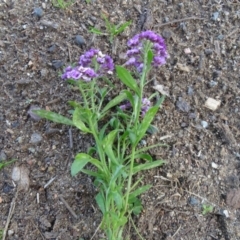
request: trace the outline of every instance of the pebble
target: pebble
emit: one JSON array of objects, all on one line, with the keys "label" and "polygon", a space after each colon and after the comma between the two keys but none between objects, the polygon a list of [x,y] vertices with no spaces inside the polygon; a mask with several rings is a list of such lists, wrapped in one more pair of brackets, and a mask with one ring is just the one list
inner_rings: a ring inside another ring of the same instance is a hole
[{"label": "pebble", "polygon": [[21,136],[17,138],[16,140],[20,145],[23,141],[23,136],[22,138]]},{"label": "pebble", "polygon": [[187,92],[189,96],[192,96],[194,93],[194,91],[192,87],[190,86],[188,86],[188,91]]},{"label": "pebble", "polygon": [[193,205],[198,205],[199,203],[199,201],[195,198],[191,196],[188,200],[189,204],[195,206]]},{"label": "pebble", "polygon": [[81,47],[84,45],[85,45],[85,41],[83,37],[79,35],[76,35],[75,42],[75,43]]},{"label": "pebble", "polygon": [[59,60],[53,60],[52,63],[52,67],[56,70],[60,68],[64,65],[63,61]]},{"label": "pebble", "polygon": [[210,88],[211,87],[213,87],[217,86],[218,82],[216,81],[211,80],[209,83]]},{"label": "pebble", "polygon": [[54,43],[53,45],[49,47],[47,51],[50,53],[51,53],[55,52],[56,48],[56,45]]},{"label": "pebble", "polygon": [[0,163],[2,161],[6,161],[7,160],[7,156],[3,150],[0,152]]},{"label": "pebble", "polygon": [[44,68],[43,69],[42,68],[40,72],[42,77],[46,77],[48,74],[48,70]]},{"label": "pebble", "polygon": [[31,138],[30,143],[37,144],[41,142],[42,140],[42,136],[41,135],[37,133],[33,133],[31,136]]},{"label": "pebble", "polygon": [[218,168],[218,164],[214,163],[213,161],[211,164],[212,168],[217,169]]},{"label": "pebble", "polygon": [[208,122],[204,121],[201,121],[201,124],[203,128],[207,128],[208,126]]},{"label": "pebble", "polygon": [[219,12],[214,12],[212,15],[212,20],[217,21],[219,17]]},{"label": "pebble", "polygon": [[33,15],[40,18],[41,17],[43,16],[43,12],[42,8],[38,8],[40,7],[36,8],[35,8],[33,12]]},{"label": "pebble", "polygon": [[8,236],[12,236],[14,233],[14,231],[12,230],[8,230]]},{"label": "pebble", "polygon": [[211,49],[205,49],[205,54],[207,55],[211,55],[213,52],[213,50]]},{"label": "pebble", "polygon": [[180,97],[179,98],[179,99],[176,104],[177,107],[180,111],[185,112],[189,112],[190,110],[190,105],[184,100]]}]

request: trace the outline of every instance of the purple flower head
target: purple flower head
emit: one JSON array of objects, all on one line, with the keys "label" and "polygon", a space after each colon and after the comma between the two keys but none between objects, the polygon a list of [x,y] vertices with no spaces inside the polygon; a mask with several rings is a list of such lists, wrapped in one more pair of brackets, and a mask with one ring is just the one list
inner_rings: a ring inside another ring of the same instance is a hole
[{"label": "purple flower head", "polygon": [[148,30],[136,35],[133,38],[129,40],[127,44],[130,48],[127,52],[126,56],[130,59],[124,64],[133,66],[137,68],[138,72],[141,72],[143,68],[143,59],[142,61],[143,55],[143,51],[142,53],[143,47],[143,43],[146,39],[152,43],[152,49],[154,56],[152,64],[155,68],[156,67],[160,66],[166,63],[166,59],[168,56],[164,39],[159,35],[152,31]]},{"label": "purple flower head", "polygon": [[[112,59],[110,56],[102,54],[100,50],[92,48],[84,54],[80,56],[79,63],[79,65],[75,67],[71,67],[71,66],[67,67],[62,75],[62,79],[67,80],[65,79],[69,79],[80,80],[81,79],[88,82],[92,80],[93,78],[100,77],[108,73],[108,74],[112,74],[112,73],[114,69],[114,64]],[[93,60],[95,57],[97,64],[98,62],[98,69],[94,71],[93,64]]]}]

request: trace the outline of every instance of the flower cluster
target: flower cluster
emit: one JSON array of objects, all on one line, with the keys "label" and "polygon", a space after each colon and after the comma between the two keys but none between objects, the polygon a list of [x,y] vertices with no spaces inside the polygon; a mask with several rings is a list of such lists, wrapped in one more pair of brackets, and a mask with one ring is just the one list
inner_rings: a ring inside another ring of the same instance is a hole
[{"label": "flower cluster", "polygon": [[136,35],[132,38],[127,43],[130,48],[127,52],[127,57],[130,59],[124,64],[126,65],[130,65],[136,67],[139,72],[141,72],[143,68],[143,61],[142,57],[143,49],[143,41],[145,40],[149,40],[152,44],[152,48],[154,56],[152,65],[155,67],[160,66],[166,63],[166,59],[168,55],[167,53],[166,46],[164,40],[161,36],[157,34],[152,31],[148,30]]},{"label": "flower cluster", "polygon": [[[151,105],[151,103],[149,99],[147,98],[143,98],[142,101],[141,111],[141,115],[144,116],[149,109]],[[126,110],[131,108],[132,107],[130,102],[128,102],[124,104],[119,107],[122,110]]]},{"label": "flower cluster", "polygon": [[[85,81],[90,81],[94,78],[103,76],[107,73],[112,74],[114,67],[113,61],[111,57],[107,55],[104,55],[100,50],[96,49],[91,49],[84,54],[80,56],[79,65],[75,67],[68,66],[65,70],[65,71],[62,76],[62,79],[70,79],[79,80],[81,79]],[[94,65],[94,68],[91,66]],[[94,61],[95,58],[95,63]],[[96,63],[98,64],[93,64]]]}]

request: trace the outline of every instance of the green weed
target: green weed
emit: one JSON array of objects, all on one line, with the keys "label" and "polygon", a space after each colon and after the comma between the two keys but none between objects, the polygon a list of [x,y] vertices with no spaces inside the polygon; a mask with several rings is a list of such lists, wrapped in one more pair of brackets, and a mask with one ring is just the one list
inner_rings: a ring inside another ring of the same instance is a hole
[{"label": "green weed", "polygon": [[111,23],[103,13],[102,18],[104,19],[106,28],[106,33],[102,32],[100,29],[95,28],[91,28],[90,32],[95,33],[93,34],[104,35],[108,34],[109,38],[110,43],[113,43],[114,36],[115,37],[124,31],[131,23],[131,21],[128,21],[122,24],[116,25]]},{"label": "green weed", "polygon": [[66,1],[64,0],[52,0],[52,2],[53,6],[58,8],[65,9],[73,4],[74,4],[75,0]]}]

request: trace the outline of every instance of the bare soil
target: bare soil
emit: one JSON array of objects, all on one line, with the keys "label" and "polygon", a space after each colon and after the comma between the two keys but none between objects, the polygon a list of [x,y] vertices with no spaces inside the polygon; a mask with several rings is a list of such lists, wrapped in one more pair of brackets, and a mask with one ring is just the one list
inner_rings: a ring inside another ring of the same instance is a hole
[{"label": "bare soil", "polygon": [[[127,49],[126,41],[136,33],[150,28],[165,37],[169,54],[169,58],[166,65],[152,73],[146,95],[154,92],[153,85],[161,84],[170,91],[154,123],[160,132],[146,137],[144,144],[164,142],[168,147],[155,149],[150,153],[156,158],[162,158],[168,162],[164,167],[144,172],[144,182],[154,185],[142,198],[144,210],[134,221],[144,239],[165,240],[195,239],[200,240],[240,239],[240,199],[239,195],[240,159],[240,27],[240,5],[238,0],[153,0],[148,2],[128,0],[93,0],[89,5],[84,1],[79,0],[65,10],[54,7],[50,1],[26,0],[13,1],[1,0],[0,5],[0,141],[1,160],[18,159],[15,163],[0,170],[0,229],[4,229],[9,219],[8,232],[6,238],[10,240],[21,239],[27,240],[52,239],[64,240],[69,239],[105,239],[101,230],[96,231],[101,220],[101,214],[96,205],[94,198],[96,191],[91,178],[81,173],[73,179],[70,175],[70,167],[75,154],[85,150],[94,143],[85,135],[74,129],[43,120],[37,121],[30,117],[28,113],[29,109],[35,107],[47,109],[69,116],[67,100],[74,100],[79,97],[78,92],[73,91],[59,77],[65,66],[78,60],[79,56],[92,46],[112,55],[116,64],[123,64],[121,56]],[[95,36],[87,30],[94,26],[104,29],[104,22],[100,16],[103,12],[116,24],[131,20],[132,24],[126,31],[115,39],[113,47],[106,36]],[[19,192],[11,177],[14,166],[20,166],[29,171],[30,185]],[[206,107],[205,103],[209,97],[221,102],[215,111]],[[130,224],[125,233],[127,239],[139,239]],[[203,204],[214,207],[213,212],[203,215]],[[81,35],[86,43],[81,46],[75,42],[76,35]],[[40,18],[33,13],[36,7],[42,7],[43,14]],[[11,206],[13,211],[9,217]]]}]

